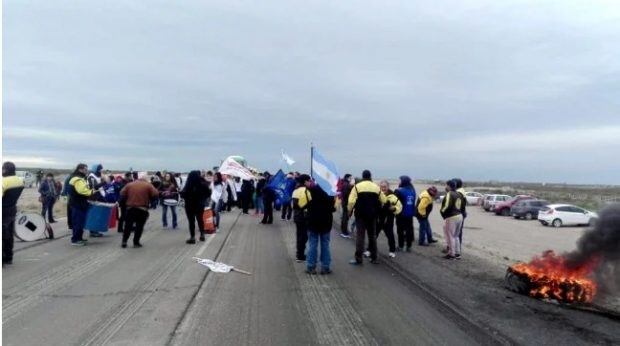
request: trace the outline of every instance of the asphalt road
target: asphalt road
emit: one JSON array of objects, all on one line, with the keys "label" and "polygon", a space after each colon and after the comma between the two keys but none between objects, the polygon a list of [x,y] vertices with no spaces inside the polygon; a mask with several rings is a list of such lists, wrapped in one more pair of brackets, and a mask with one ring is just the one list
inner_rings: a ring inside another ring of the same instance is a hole
[{"label": "asphalt road", "polygon": [[[233,212],[223,215],[221,232],[195,245],[186,245],[186,223],[182,215],[179,230],[162,229],[159,221],[160,213],[152,212],[143,239],[143,249],[120,248],[120,235],[115,232],[104,238],[91,239],[86,247],[70,247],[68,238],[30,244],[18,244],[13,266],[3,269],[3,345],[249,345],[302,345],[319,344],[342,345],[417,344],[494,344],[503,340],[481,326],[474,324],[464,314],[456,312],[436,298],[405,279],[403,275],[383,264],[354,267],[346,264],[353,252],[353,242],[332,235],[333,275],[312,277],[304,273],[304,265],[294,261],[294,223],[277,221],[271,226],[258,225],[258,218]],[[216,274],[193,262],[192,256],[215,259],[253,273],[249,276],[239,273]],[[56,225],[57,234],[63,235],[62,226]]]}]

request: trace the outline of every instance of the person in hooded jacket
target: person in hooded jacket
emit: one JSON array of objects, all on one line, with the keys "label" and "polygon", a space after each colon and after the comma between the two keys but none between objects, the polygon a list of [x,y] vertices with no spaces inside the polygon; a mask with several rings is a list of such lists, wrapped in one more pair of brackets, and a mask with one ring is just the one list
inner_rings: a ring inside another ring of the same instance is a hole
[{"label": "person in hooded jacket", "polygon": [[[95,191],[92,198],[93,199],[99,202],[105,202],[105,192],[103,186],[107,183],[104,179],[104,176],[102,174],[103,168],[102,164],[96,164],[92,165],[89,173],[87,179],[88,184],[90,189]],[[89,230],[91,237],[102,237],[103,235],[98,232]]]},{"label": "person in hooded jacket", "polygon": [[309,274],[317,274],[316,268],[317,263],[318,248],[320,244],[320,249],[321,275],[331,274],[331,267],[330,234],[333,223],[333,212],[335,212],[335,200],[333,196],[329,196],[320,186],[309,179],[306,179],[304,185],[310,192],[308,204],[308,250],[306,261],[306,272]]},{"label": "person in hooded jacket", "polygon": [[418,244],[421,246],[427,246],[438,241],[433,238],[431,226],[428,218],[433,208],[433,202],[438,192],[436,186],[432,186],[422,192],[417,199],[416,204],[416,217],[419,223],[419,239]]},{"label": "person in hooded jacket", "polygon": [[187,178],[183,189],[181,192],[181,196],[184,200],[185,204],[184,205],[189,225],[190,238],[185,242],[188,244],[196,244],[195,234],[196,222],[198,225],[198,230],[200,234],[200,240],[205,241],[203,217],[205,202],[211,195],[211,191],[206,180],[201,175],[201,171],[195,170],[190,172]]},{"label": "person in hooded jacket", "polygon": [[402,251],[404,246],[406,246],[406,251],[410,252],[415,239],[414,232],[414,226],[413,219],[415,215],[415,210],[416,192],[409,176],[404,175],[399,178],[400,180],[399,188],[395,192],[395,194],[401,202],[403,208],[401,213],[396,217],[396,221],[398,238],[398,251]]},{"label": "person in hooded jacket", "polygon": [[49,224],[50,223],[55,223],[53,215],[53,208],[56,201],[58,199],[59,193],[53,174],[47,173],[44,180],[40,183],[38,191],[40,195],[40,200],[42,204],[42,212],[41,214],[45,220],[46,214],[47,214]]}]

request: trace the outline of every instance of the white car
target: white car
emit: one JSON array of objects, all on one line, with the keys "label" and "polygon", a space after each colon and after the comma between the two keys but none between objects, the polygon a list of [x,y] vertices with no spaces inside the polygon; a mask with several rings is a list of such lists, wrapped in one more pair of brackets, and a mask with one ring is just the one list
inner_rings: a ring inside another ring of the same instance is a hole
[{"label": "white car", "polygon": [[496,204],[502,202],[510,200],[512,197],[508,195],[491,194],[489,195],[485,195],[483,201],[482,206],[485,211],[494,211],[495,207]]},{"label": "white car", "polygon": [[472,192],[466,192],[465,195],[467,202],[468,205],[479,205],[482,200],[483,196],[483,194],[476,192],[470,191]]},{"label": "white car", "polygon": [[29,188],[30,188],[34,185],[35,181],[35,179],[32,173],[28,171],[16,171],[16,176],[20,177],[23,179],[24,183],[24,187]]},{"label": "white car", "polygon": [[565,204],[552,204],[540,210],[538,216],[538,220],[545,226],[550,225],[557,227],[572,225],[592,225],[599,216],[595,213],[573,205]]}]

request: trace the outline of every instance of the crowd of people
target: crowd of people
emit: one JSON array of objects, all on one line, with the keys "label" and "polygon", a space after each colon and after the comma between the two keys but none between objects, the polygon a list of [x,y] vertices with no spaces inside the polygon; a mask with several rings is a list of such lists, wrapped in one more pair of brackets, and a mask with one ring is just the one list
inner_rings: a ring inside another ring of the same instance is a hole
[{"label": "crowd of people", "polygon": [[[224,175],[219,172],[194,170],[189,173],[185,182],[180,174],[171,172],[158,172],[150,178],[144,173],[128,172],[122,175],[105,175],[103,164],[88,165],[80,163],[62,184],[48,173],[39,185],[42,214],[50,223],[54,223],[53,206],[60,196],[67,198],[67,223],[72,232],[71,246],[85,246],[88,240],[84,238],[86,220],[90,206],[96,202],[114,204],[118,232],[122,234],[121,247],[126,248],[132,233],[134,248],[142,247],[140,240],[151,210],[162,206],[161,226],[174,230],[178,228],[177,207],[183,207],[188,221],[189,237],[186,244],[196,244],[196,238],[204,242],[207,231],[203,215],[206,208],[212,212],[214,232],[219,232],[221,213],[237,207],[247,216],[253,208],[254,215],[261,217],[260,225],[268,225],[274,222],[274,209],[280,210],[281,221],[294,221],[296,228],[296,261],[306,263],[306,272],[316,275],[319,262],[321,275],[331,273],[330,237],[336,210],[341,209],[340,236],[347,238],[355,237],[355,253],[349,264],[362,265],[365,257],[372,263],[378,263],[377,239],[382,232],[387,239],[389,257],[394,258],[398,252],[411,252],[415,241],[414,218],[418,220],[419,228],[418,246],[428,246],[436,242],[428,219],[439,191],[434,185],[417,195],[410,176],[400,176],[397,189],[391,190],[389,181],[373,182],[370,170],[363,171],[360,179],[347,174],[339,181],[336,196],[332,196],[321,188],[307,173],[291,172],[286,175],[286,180],[296,187],[282,200],[270,184],[273,177],[268,171],[259,175],[254,179],[245,179]],[[466,212],[466,200],[461,179],[456,178],[447,181],[440,212],[445,221],[443,229],[446,245],[443,251],[446,259],[459,259],[461,255],[462,233]],[[15,174],[15,165],[7,161],[3,166],[3,264],[12,262],[12,242],[17,200],[23,189],[23,182]],[[88,229],[91,238],[102,237],[102,232]]]}]

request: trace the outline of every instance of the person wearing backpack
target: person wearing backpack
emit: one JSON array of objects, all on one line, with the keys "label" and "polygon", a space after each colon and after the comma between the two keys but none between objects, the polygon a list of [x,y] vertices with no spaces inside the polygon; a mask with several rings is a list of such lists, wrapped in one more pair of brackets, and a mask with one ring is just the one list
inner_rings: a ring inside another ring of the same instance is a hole
[{"label": "person wearing backpack", "polygon": [[402,251],[404,246],[406,245],[406,251],[411,252],[412,245],[415,240],[413,218],[416,215],[415,210],[416,192],[409,176],[404,175],[399,178],[400,180],[399,188],[395,192],[402,205],[402,212],[396,217],[396,221],[398,240],[398,246],[397,251]]},{"label": "person wearing backpack", "polygon": [[433,238],[431,226],[428,218],[433,208],[433,201],[438,192],[436,186],[431,186],[420,194],[416,202],[416,217],[419,223],[419,239],[418,244],[421,246],[427,246],[438,241]]},{"label": "person wearing backpack", "polygon": [[385,196],[381,191],[378,185],[373,182],[370,171],[364,170],[362,174],[362,180],[353,187],[348,200],[349,217],[353,213],[355,213],[356,231],[356,245],[355,258],[348,262],[353,265],[359,265],[363,264],[363,255],[365,247],[365,233],[368,237],[368,249],[371,263],[378,264],[377,255],[376,232],[377,220],[380,210],[387,201]]}]

